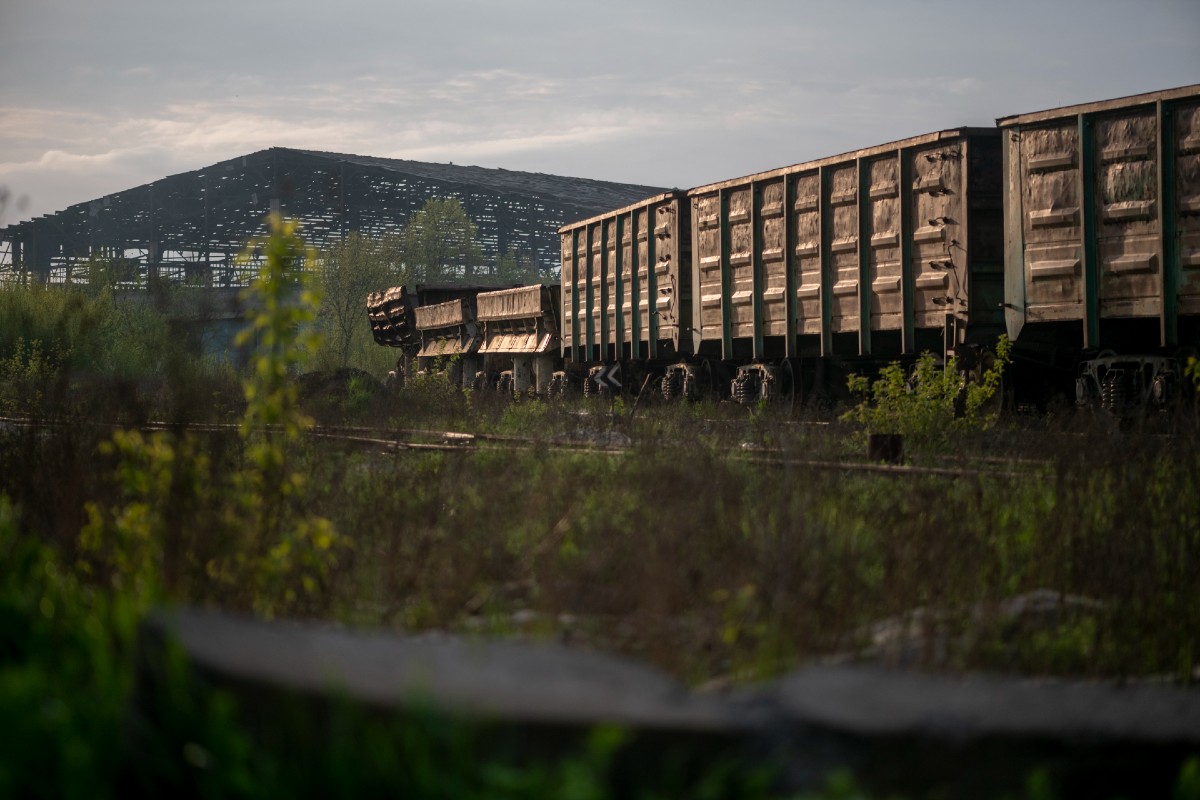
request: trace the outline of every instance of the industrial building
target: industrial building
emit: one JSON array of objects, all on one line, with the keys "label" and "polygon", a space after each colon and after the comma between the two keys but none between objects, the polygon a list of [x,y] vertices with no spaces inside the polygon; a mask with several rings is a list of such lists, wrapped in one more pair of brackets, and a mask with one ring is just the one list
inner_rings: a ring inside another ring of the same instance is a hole
[{"label": "industrial building", "polygon": [[39,280],[53,282],[79,279],[77,272],[94,257],[121,266],[123,283],[142,286],[150,275],[202,285],[235,286],[246,282],[247,270],[236,262],[247,241],[264,233],[263,219],[273,209],[300,221],[306,242],[319,249],[332,245],[351,232],[372,236],[396,231],[432,197],[457,197],[477,227],[477,239],[487,263],[510,251],[531,256],[542,269],[555,270],[559,261],[558,227],[661,191],[657,188],[517,171],[279,148],[270,148],[75,205],[61,211],[0,228],[0,272],[24,272]]}]

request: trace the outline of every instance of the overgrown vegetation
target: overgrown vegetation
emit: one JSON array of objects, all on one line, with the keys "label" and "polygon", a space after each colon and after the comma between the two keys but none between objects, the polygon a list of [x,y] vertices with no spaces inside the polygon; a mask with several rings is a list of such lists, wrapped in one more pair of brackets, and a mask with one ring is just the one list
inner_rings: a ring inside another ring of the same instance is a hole
[{"label": "overgrown vegetation", "polygon": [[404,264],[403,239],[393,235],[373,239],[352,232],[341,244],[317,258],[316,283],[322,295],[317,321],[323,344],[313,360],[313,367],[326,370],[355,367],[373,374],[384,374],[394,361],[393,353],[375,344],[369,327],[365,322],[365,299],[369,293],[393,286],[412,283],[412,273]]},{"label": "overgrown vegetation", "polygon": [[[193,682],[177,653],[168,653],[165,682],[154,695],[141,697],[136,717],[130,711],[135,625],[145,611],[144,596],[91,586],[50,549],[21,533],[11,505],[0,499],[0,718],[5,719],[5,747],[0,748],[0,797],[102,798],[140,796],[263,797],[395,795],[420,798],[481,798],[607,797],[618,769],[617,755],[628,737],[617,729],[594,730],[575,751],[560,758],[529,760],[499,745],[483,728],[431,714],[398,719],[379,718],[347,704],[337,706],[320,722],[297,706],[289,724],[267,738],[230,695]],[[641,789],[630,796],[769,797],[769,774],[723,761],[692,773],[665,768],[640,772]]]},{"label": "overgrown vegetation", "polygon": [[[692,682],[772,676],[806,659],[829,656],[886,657],[942,669],[984,669],[1026,674],[1113,676],[1169,675],[1188,683],[1196,666],[1199,597],[1185,576],[1200,565],[1200,522],[1192,499],[1199,490],[1196,456],[1185,448],[1099,440],[1059,461],[1022,465],[1017,458],[1047,457],[1051,436],[1033,453],[1010,440],[988,456],[1004,462],[959,463],[959,475],[897,477],[806,467],[830,433],[769,432],[773,453],[731,459],[743,443],[712,427],[687,444],[666,444],[657,425],[626,431],[633,447],[627,454],[567,453],[546,446],[527,453],[477,445],[477,452],[350,459],[326,468],[358,477],[338,487],[359,542],[338,614],[404,629],[488,630],[570,638],[649,659]],[[1045,588],[1055,600],[1036,614],[1011,610],[1006,601]],[[876,641],[875,624],[916,611],[899,639]],[[547,421],[547,430],[579,435],[580,420],[570,415]],[[462,475],[489,476],[467,484]]]},{"label": "overgrown vegetation", "polygon": [[[0,414],[23,415],[107,414],[116,408],[122,420],[142,420],[150,416],[165,417],[194,416],[205,401],[222,411],[237,383],[227,365],[192,355],[186,335],[172,325],[156,304],[170,304],[170,297],[121,293],[108,285],[47,287],[34,284],[0,288]],[[203,386],[204,396],[196,396],[195,390]]]},{"label": "overgrown vegetation", "polygon": [[292,466],[301,437],[313,423],[300,408],[294,378],[317,345],[311,325],[317,301],[299,267],[306,253],[293,224],[271,216],[269,237],[254,245],[264,250],[263,267],[247,291],[250,323],[238,342],[252,347],[253,359],[244,386],[246,405],[237,440],[226,445],[229,455],[216,463],[192,433],[119,431],[112,442],[99,445],[100,454],[116,457],[117,502],[107,506],[88,501],[81,542],[85,568],[107,577],[116,590],[131,592],[149,602],[162,599],[218,601],[269,616],[284,611],[321,611],[328,575],[347,543],[328,520],[309,512],[306,475]]},{"label": "overgrown vegetation", "polygon": [[[400,429],[450,429],[489,435],[451,452],[351,447],[312,436],[295,379],[316,354],[312,301],[295,266],[310,258],[293,229],[276,219],[256,286],[245,394],[230,398],[233,372],[190,357],[167,322],[109,290],[21,287],[0,291],[0,396],[9,415],[73,419],[71,426],[0,428],[0,717],[11,721],[12,747],[0,748],[0,794],[93,797],[194,787],[197,794],[253,795],[398,789],[420,796],[603,796],[619,735],[605,731],[568,759],[518,767],[477,750],[473,732],[432,722],[409,728],[350,718],[327,748],[303,737],[275,750],[252,738],[230,698],[177,694],[157,751],[134,753],[123,736],[137,620],[153,603],[174,602],[386,628],[550,639],[644,658],[694,685],[717,687],[774,676],[812,658],[866,659],[940,669],[1194,683],[1200,652],[1200,452],[1193,427],[1168,438],[994,421],[988,410],[989,377],[965,390],[925,359],[911,376],[887,369],[847,420],[816,426],[770,406],[751,415],[731,404],[647,405],[507,400],[484,393],[461,393],[437,373],[410,381],[403,394],[386,401],[347,398],[342,410],[378,440]],[[862,427],[908,434],[912,467],[949,470],[890,474],[859,471]],[[768,793],[759,776],[736,773],[690,776],[718,795]],[[695,794],[704,786],[665,784],[662,793]],[[239,422],[236,427],[198,430],[196,420]],[[138,430],[146,419],[167,420],[167,430]],[[853,796],[842,782],[827,794]]]},{"label": "overgrown vegetation", "polygon": [[1010,359],[1011,345],[1007,337],[1001,335],[994,353],[988,353],[987,361],[976,366],[974,370],[960,370],[954,357],[941,366],[931,352],[922,354],[909,373],[897,362],[885,366],[874,381],[863,375],[850,375],[848,382],[849,391],[860,398],[859,404],[843,415],[843,420],[861,423],[868,432],[902,434],[919,447],[943,448],[962,432],[987,427],[994,419],[999,404],[1003,377]]}]

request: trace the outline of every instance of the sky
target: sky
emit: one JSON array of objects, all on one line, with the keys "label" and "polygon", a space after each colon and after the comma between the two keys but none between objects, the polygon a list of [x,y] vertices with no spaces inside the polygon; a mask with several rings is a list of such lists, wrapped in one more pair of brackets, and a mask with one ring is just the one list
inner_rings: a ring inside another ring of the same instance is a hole
[{"label": "sky", "polygon": [[272,146],[503,168],[684,189],[951,127],[993,125],[996,117],[1200,83],[1200,0],[993,0],[989,2],[926,0],[606,0],[584,4],[563,0],[189,0],[0,0],[0,224],[7,224]]}]

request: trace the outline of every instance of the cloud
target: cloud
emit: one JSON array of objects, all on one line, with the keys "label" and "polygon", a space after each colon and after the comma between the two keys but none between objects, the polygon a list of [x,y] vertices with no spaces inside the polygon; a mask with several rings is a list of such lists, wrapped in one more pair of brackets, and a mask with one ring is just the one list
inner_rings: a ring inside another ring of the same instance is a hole
[{"label": "cloud", "polygon": [[[1194,2],[1150,0],[1157,13],[1114,4],[1101,16],[1083,3],[1039,5],[1041,25],[1027,28],[1028,13],[999,15],[943,0],[924,0],[912,8],[864,1],[850,20],[841,4],[695,1],[684,15],[672,4],[613,0],[605,13],[583,19],[539,0],[378,3],[355,0],[348,6],[258,4],[220,0],[207,4],[24,0],[0,28],[0,185],[30,197],[29,214],[47,213],[101,195],[274,145],[522,169],[662,185],[696,185],[961,124],[988,125],[995,116],[1188,83],[1200,69],[1200,56],[1186,35],[1200,20]],[[1110,54],[1130,41],[1130,20],[1140,20],[1139,41],[1154,42],[1155,59],[1113,59]],[[1068,52],[1053,44],[1064,24],[1087,18],[1086,47]],[[97,38],[98,24],[116,19],[121,23]]]}]

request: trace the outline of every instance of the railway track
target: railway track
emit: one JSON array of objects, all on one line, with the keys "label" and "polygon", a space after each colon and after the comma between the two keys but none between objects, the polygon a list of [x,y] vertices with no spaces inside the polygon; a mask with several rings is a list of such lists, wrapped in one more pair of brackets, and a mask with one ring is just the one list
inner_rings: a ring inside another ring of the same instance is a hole
[{"label": "railway track", "polygon": [[[602,444],[590,439],[554,439],[450,430],[407,428],[392,429],[348,426],[314,426],[307,433],[310,439],[351,447],[374,448],[386,453],[413,452],[465,453],[482,450],[527,451],[538,449],[618,457],[634,452],[638,448],[633,444]],[[728,458],[769,467],[883,475],[897,477],[984,477],[1010,480],[1030,477],[1051,464],[1048,460],[994,457],[976,458],[948,457],[944,459],[948,466],[876,463],[862,460],[840,460],[797,458],[785,448],[745,445],[728,448]],[[47,430],[66,427],[116,430],[131,427],[109,422],[0,417],[0,436],[7,430]],[[136,426],[140,431],[212,434],[236,434],[241,426],[233,423],[207,423],[181,424],[153,421]],[[670,443],[662,444],[663,451],[675,449]]]}]

